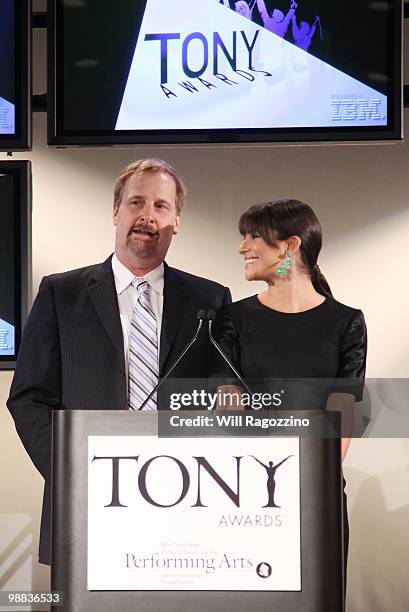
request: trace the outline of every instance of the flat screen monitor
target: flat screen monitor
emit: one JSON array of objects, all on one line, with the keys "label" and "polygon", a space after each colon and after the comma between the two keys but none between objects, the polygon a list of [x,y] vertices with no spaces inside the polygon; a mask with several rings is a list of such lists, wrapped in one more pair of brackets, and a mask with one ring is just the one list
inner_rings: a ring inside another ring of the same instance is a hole
[{"label": "flat screen monitor", "polygon": [[20,343],[22,330],[31,300],[31,162],[19,161],[1,161],[0,166],[0,369],[14,369]]},{"label": "flat screen monitor", "polygon": [[8,151],[27,150],[31,149],[31,0],[0,0],[0,151]]},{"label": "flat screen monitor", "polygon": [[353,0],[149,0],[50,0],[49,52],[50,82],[49,144],[57,145],[154,143],[248,143],[330,141],[401,140],[401,110],[402,104],[401,53],[402,2],[398,0],[378,2],[359,2]]}]

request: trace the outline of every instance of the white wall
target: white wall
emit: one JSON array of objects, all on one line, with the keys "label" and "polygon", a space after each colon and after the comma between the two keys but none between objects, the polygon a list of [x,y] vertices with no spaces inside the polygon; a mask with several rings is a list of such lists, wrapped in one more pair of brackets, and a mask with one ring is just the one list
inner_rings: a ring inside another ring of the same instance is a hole
[{"label": "white wall", "polygon": [[[230,285],[235,299],[257,292],[257,287],[243,281],[241,261],[237,254],[238,243],[237,220],[240,212],[255,202],[284,197],[297,197],[311,204],[322,222],[325,243],[320,263],[338,300],[364,309],[369,331],[368,377],[409,377],[409,297],[407,268],[409,263],[409,143],[396,145],[247,148],[135,148],[123,149],[73,150],[50,149],[46,148],[46,122],[44,114],[35,118],[34,150],[31,154],[15,154],[14,159],[31,159],[33,163],[33,280],[35,293],[42,275],[101,261],[113,250],[113,230],[110,219],[113,181],[122,167],[134,159],[152,155],[162,157],[174,165],[189,187],[189,202],[183,218],[182,231],[175,240],[168,258],[170,264]],[[407,439],[353,440],[346,463],[351,525],[351,544],[349,574],[349,612],[406,612],[409,608],[407,569],[409,565],[409,443]],[[11,380],[11,373],[0,372],[0,446],[2,454],[0,477],[2,492],[0,503],[0,589],[24,588],[38,590],[49,589],[49,570],[36,562],[42,482],[19,442],[5,404]],[[44,54],[44,33],[36,35],[37,60],[35,71],[37,92],[44,90],[44,70],[40,61]]]}]

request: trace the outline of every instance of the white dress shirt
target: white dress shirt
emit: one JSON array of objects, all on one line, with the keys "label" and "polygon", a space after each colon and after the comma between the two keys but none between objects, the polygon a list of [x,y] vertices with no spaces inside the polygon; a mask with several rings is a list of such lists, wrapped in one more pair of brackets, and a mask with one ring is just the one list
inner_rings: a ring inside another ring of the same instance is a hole
[{"label": "white dress shirt", "polygon": [[[129,342],[132,317],[137,297],[137,292],[132,283],[136,277],[132,272],[121,263],[115,253],[112,258],[112,265],[118,301],[120,317],[123,333],[126,371],[128,374],[128,360]],[[157,322],[158,348],[158,355],[159,357],[161,327],[163,310],[164,266],[162,262],[158,267],[153,270],[142,277],[149,285],[151,306]]]}]

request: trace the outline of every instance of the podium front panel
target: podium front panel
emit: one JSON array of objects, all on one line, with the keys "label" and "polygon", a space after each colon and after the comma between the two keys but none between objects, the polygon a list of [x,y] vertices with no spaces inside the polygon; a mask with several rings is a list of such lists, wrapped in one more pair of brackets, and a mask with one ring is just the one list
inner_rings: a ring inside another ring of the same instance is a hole
[{"label": "podium front panel", "polygon": [[[262,541],[254,542],[253,551],[257,550],[253,576],[246,569],[246,558],[242,559],[234,576],[221,572],[183,587],[183,579],[166,590],[166,582],[158,586],[156,572],[133,571],[138,578],[135,590],[128,590],[126,572],[115,574],[108,566],[104,575],[104,560],[116,555],[114,534],[106,532],[117,527],[115,521],[102,531],[94,521],[103,511],[123,522],[128,513],[123,510],[133,503],[137,508],[137,514],[141,555],[135,553],[136,546],[131,547],[123,556],[127,563],[140,569],[143,555],[146,571],[158,559],[146,554],[146,543],[161,534],[154,532],[152,515],[162,516],[164,501],[147,489],[143,479],[149,469],[153,479],[157,470],[166,463],[174,463],[179,480],[177,499],[166,502],[166,507],[176,505],[187,493],[194,470],[171,455],[169,439],[158,438],[158,414],[109,411],[56,411],[53,416],[53,506],[52,589],[64,592],[64,611],[111,612],[162,612],[215,612],[241,612],[269,610],[315,612],[343,612],[343,572],[341,478],[339,439],[299,439],[295,441],[270,438],[219,438],[213,441],[213,454],[226,439],[226,447],[232,448],[238,470],[242,469],[241,492],[242,505],[247,481],[258,471],[267,477],[269,464],[265,459],[269,442],[276,450],[271,454],[288,460],[280,468],[300,480],[292,495],[300,508],[299,519],[288,514],[289,503],[284,504],[286,521],[295,534],[287,534],[288,550],[282,551],[284,566],[286,558],[293,577],[287,581],[280,578],[280,553],[275,551],[274,564],[261,563],[268,555]],[[234,488],[232,478],[215,472],[213,459],[201,460],[200,439],[196,442],[181,438],[170,443],[187,449],[196,462],[198,474],[212,481],[216,490],[220,484],[237,505],[238,485]],[[265,484],[254,488],[265,497],[257,505],[269,506],[271,517],[280,516],[279,504],[283,503],[282,487],[276,490],[271,473]],[[197,530],[204,531],[203,516],[209,515],[207,496],[197,490],[197,483],[185,511],[187,535],[190,506],[195,506],[198,518]],[[122,487],[114,481],[121,470],[138,472],[135,495],[126,496]],[[137,463],[138,437],[140,449],[149,448],[149,441],[159,449],[156,469],[151,460]],[[143,522],[145,512],[147,528],[153,536],[143,539],[139,521]],[[175,516],[174,530],[176,534],[180,514],[167,512],[166,518]],[[279,590],[268,588],[268,583],[288,585]],[[123,524],[118,531],[132,530],[132,525]],[[136,498],[142,491],[150,504]],[[249,542],[242,529],[242,548]],[[113,454],[130,461],[112,461]],[[168,523],[169,541],[172,542],[172,524]],[[278,573],[275,582],[269,577],[272,571]],[[147,586],[140,585],[145,574]],[[240,530],[236,529],[235,536],[240,538]],[[297,563],[301,573],[297,579]]]}]

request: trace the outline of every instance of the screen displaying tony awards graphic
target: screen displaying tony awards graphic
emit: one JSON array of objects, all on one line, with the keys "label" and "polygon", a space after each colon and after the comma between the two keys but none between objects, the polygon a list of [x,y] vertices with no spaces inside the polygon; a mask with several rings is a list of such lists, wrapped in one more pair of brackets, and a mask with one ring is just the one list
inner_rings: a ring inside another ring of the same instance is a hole
[{"label": "screen displaying tony awards graphic", "polygon": [[15,134],[15,109],[14,100],[15,96],[14,67],[15,60],[14,35],[15,20],[13,0],[3,0],[0,4],[0,134]]},{"label": "screen displaying tony awards graphic", "polygon": [[15,340],[14,342],[15,334],[15,330],[14,326],[4,319],[0,318],[0,356],[12,356],[15,351]]},{"label": "screen displaying tony awards graphic", "polygon": [[301,591],[300,532],[299,438],[252,439],[210,438],[160,439],[147,436],[89,436],[88,492],[88,590],[202,590]]},{"label": "screen displaying tony awards graphic", "polygon": [[6,99],[0,96],[0,134],[15,134],[15,106],[10,102]]},{"label": "screen displaying tony awards graphic", "polygon": [[[165,3],[161,0],[146,0],[141,22],[135,24],[137,39],[116,123],[115,130],[221,129],[380,126],[387,125],[388,98],[384,91],[367,84],[364,79],[368,72],[363,71],[361,79],[331,63],[336,32],[343,25],[337,22],[337,11],[330,12],[326,3],[309,0],[278,2],[255,0],[232,2],[228,0],[173,0]],[[345,11],[349,11],[350,3],[345,2]],[[354,9],[350,17],[358,19]],[[346,38],[342,46],[349,46]]]},{"label": "screen displaying tony awards graphic", "polygon": [[13,356],[15,353],[15,294],[15,227],[16,223],[15,214],[15,187],[13,175],[7,174],[2,174],[0,171],[0,357],[7,356]]}]

